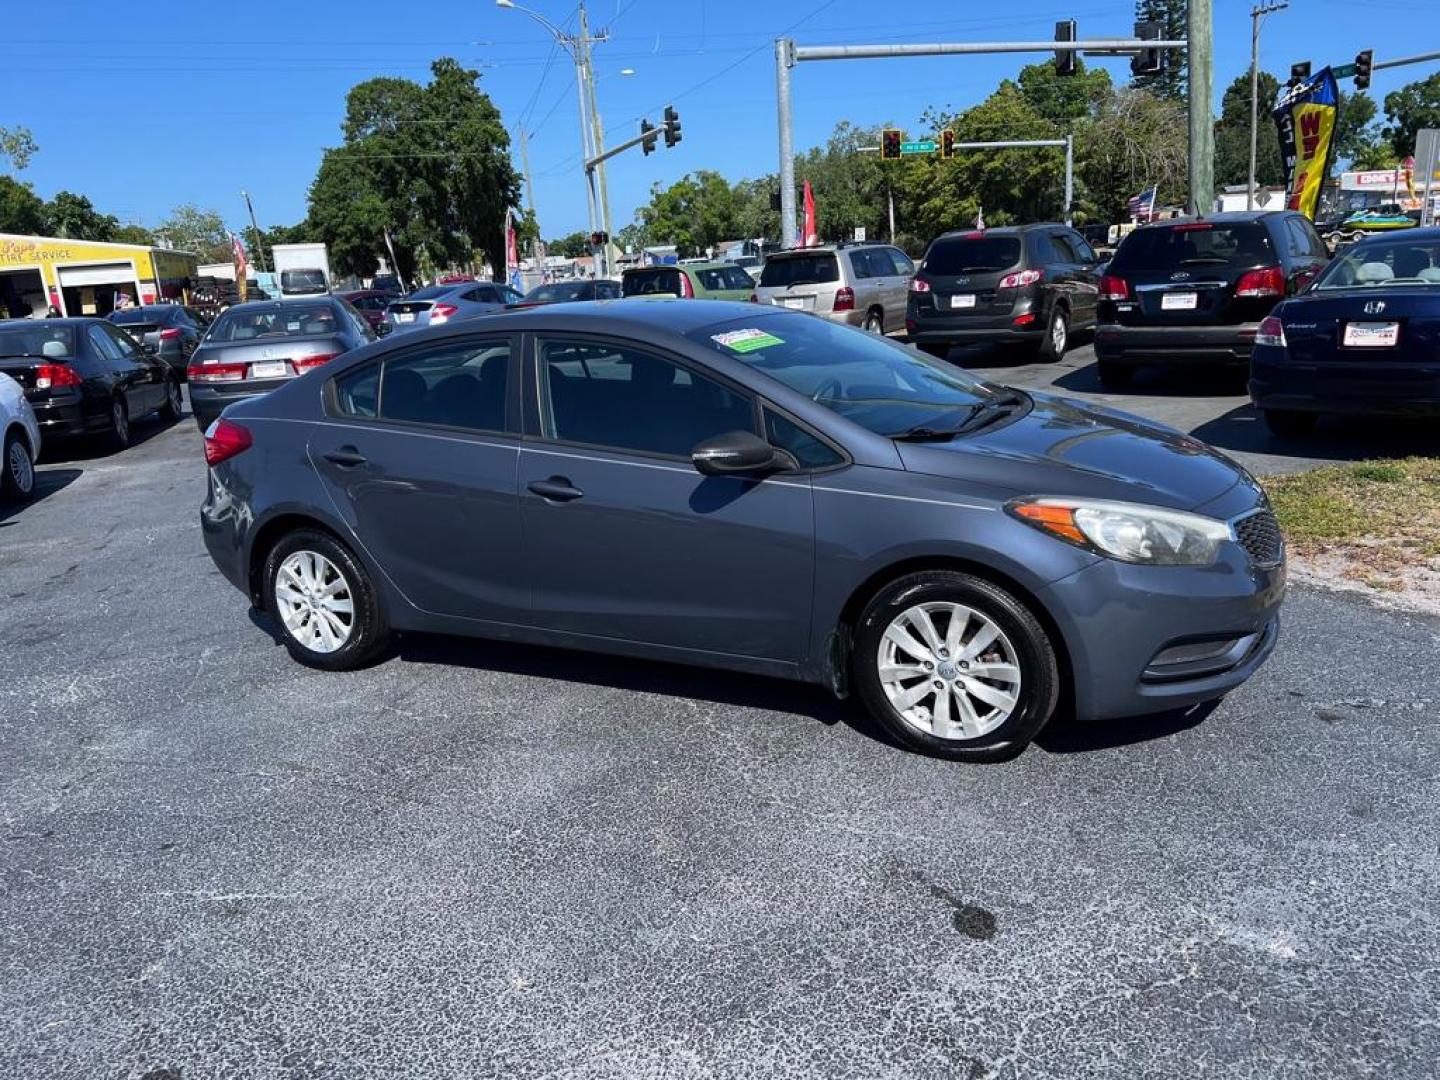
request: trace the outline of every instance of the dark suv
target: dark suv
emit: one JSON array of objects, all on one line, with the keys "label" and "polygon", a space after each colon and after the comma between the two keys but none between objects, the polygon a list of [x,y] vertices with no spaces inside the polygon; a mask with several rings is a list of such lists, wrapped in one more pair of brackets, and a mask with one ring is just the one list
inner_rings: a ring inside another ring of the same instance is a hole
[{"label": "dark suv", "polygon": [[1106,387],[1117,388],[1127,384],[1137,367],[1147,364],[1214,363],[1248,368],[1258,326],[1279,300],[1307,286],[1329,260],[1328,249],[1309,220],[1296,211],[1222,213],[1205,218],[1178,218],[1136,228],[1122,240],[1102,279],[1095,347],[1100,378]]},{"label": "dark suv", "polygon": [[943,358],[952,346],[964,343],[1028,342],[1044,356],[1053,360],[1063,355],[1073,332],[1094,325],[1100,261],[1088,242],[1074,228],[1052,223],[946,233],[932,241],[909,289],[906,324],[910,340],[930,354]]}]

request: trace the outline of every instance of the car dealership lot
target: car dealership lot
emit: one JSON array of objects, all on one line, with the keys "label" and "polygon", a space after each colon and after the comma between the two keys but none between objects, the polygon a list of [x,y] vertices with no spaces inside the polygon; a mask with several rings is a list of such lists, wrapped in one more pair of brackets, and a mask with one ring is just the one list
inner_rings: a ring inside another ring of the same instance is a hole
[{"label": "car dealership lot", "polygon": [[[196,518],[204,481],[198,433],[190,423],[136,426],[136,447],[42,464],[39,502],[0,509],[0,1059],[14,1075],[212,1076],[552,1075],[1094,1076],[1124,1059],[1126,1076],[1429,1076],[1440,1050],[1437,922],[1440,624],[1297,588],[1276,657],[1212,713],[1082,729],[1055,727],[1011,764],[967,768],[884,747],[853,710],[810,688],[748,677],[536,649],[417,636],[368,671],[331,676],[296,666],[204,554]],[[1142,378],[1117,405],[1219,410],[1220,431],[1234,409]],[[1054,374],[983,357],[985,375],[1084,393],[1082,353]]]}]

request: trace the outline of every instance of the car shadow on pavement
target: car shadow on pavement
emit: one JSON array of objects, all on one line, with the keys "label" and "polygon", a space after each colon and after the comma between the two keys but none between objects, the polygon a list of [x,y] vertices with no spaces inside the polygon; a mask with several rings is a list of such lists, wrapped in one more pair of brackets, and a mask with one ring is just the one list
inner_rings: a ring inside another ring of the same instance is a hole
[{"label": "car shadow on pavement", "polygon": [[1118,719],[1083,722],[1059,716],[1036,737],[1035,745],[1049,754],[1077,754],[1110,749],[1170,737],[1200,725],[1219,705],[1219,701],[1209,701],[1184,709]]},{"label": "car shadow on pavement", "polygon": [[1440,447],[1433,423],[1409,420],[1331,416],[1322,418],[1312,433],[1303,437],[1282,438],[1271,433],[1257,410],[1247,403],[1193,429],[1191,435],[1225,451],[1259,453],[1327,461],[1347,461],[1435,454]]},{"label": "car shadow on pavement", "polygon": [[[92,461],[118,456],[126,451],[114,448],[103,435],[74,437],[52,437],[44,440],[40,460],[44,464],[77,461]],[[172,421],[154,417],[149,417],[132,422],[130,441],[125,450],[133,449],[178,425],[193,422],[191,415],[187,411],[180,419]]]},{"label": "car shadow on pavement", "polygon": [[1143,367],[1136,372],[1131,383],[1123,390],[1108,390],[1100,381],[1097,364],[1090,363],[1063,374],[1053,382],[1053,387],[1074,393],[1122,395],[1131,394],[1154,397],[1184,397],[1207,398],[1242,397],[1247,394],[1244,378],[1238,370],[1202,365],[1174,368]]},{"label": "car shadow on pavement", "polygon": [[30,498],[23,501],[0,500],[0,528],[15,523],[11,520],[50,496],[55,494],[71,484],[83,474],[83,470],[76,468],[48,468],[36,470],[34,490]]}]

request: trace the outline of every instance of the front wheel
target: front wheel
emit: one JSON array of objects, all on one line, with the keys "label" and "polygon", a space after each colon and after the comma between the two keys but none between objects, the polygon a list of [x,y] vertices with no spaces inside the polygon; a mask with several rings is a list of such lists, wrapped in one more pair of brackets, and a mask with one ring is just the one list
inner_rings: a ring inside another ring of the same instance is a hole
[{"label": "front wheel", "polygon": [[1056,653],[1043,627],[1029,610],[1007,591],[981,578],[955,571],[929,571],[909,575],[886,586],[867,605],[857,629],[852,673],[855,686],[872,716],[898,741],[909,748],[937,757],[977,762],[1005,759],[1022,750],[1049,720],[1058,701],[1059,677]]},{"label": "front wheel", "polygon": [[389,635],[372,582],[354,555],[333,537],[317,530],[303,529],[287,535],[268,554],[264,574],[264,604],[280,624],[285,645],[295,661],[330,672],[360,667],[385,645]]},{"label": "front wheel", "polygon": [[0,462],[0,491],[7,499],[19,501],[27,500],[33,495],[35,483],[34,461],[27,441],[14,429],[5,435],[3,447],[3,458]]},{"label": "front wheel", "polygon": [[1272,433],[1283,438],[1298,438],[1310,434],[1318,422],[1318,414],[1288,410],[1264,409],[1263,414],[1266,425]]}]

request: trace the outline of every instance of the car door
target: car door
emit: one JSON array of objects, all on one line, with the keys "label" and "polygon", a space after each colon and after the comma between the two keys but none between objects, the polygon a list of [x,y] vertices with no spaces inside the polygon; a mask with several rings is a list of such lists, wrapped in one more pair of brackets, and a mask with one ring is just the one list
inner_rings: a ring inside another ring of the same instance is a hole
[{"label": "car door", "polygon": [[897,248],[880,249],[879,254],[888,258],[893,267],[893,273],[886,318],[887,328],[902,327],[905,320],[910,284],[915,272],[914,264],[904,252]]},{"label": "car door", "polygon": [[412,604],[427,612],[465,619],[510,623],[525,622],[530,608],[529,587],[522,576],[520,522],[515,483],[518,448],[518,339],[504,334],[475,335],[417,344],[338,375],[327,388],[328,423],[314,425],[308,452],[334,503],[370,555]]},{"label": "car door", "polygon": [[113,329],[108,323],[97,323],[89,325],[87,332],[94,351],[102,355],[115,371],[117,387],[124,395],[129,415],[133,418],[141,416],[162,404],[164,392],[163,376],[159,370],[159,361],[153,361],[122,333]]},{"label": "car door", "polygon": [[541,626],[568,633],[698,652],[797,662],[807,649],[813,573],[814,520],[809,479],[804,474],[758,478],[704,477],[688,458],[695,443],[730,430],[757,430],[756,403],[750,394],[679,358],[645,346],[576,334],[535,336],[527,376],[526,438],[520,453],[519,486],[524,538],[524,577],[532,584],[536,621]]},{"label": "car door", "polygon": [[1324,267],[1328,259],[1328,252],[1318,234],[1308,220],[1299,214],[1287,216],[1284,221],[1289,257],[1286,261],[1287,292],[1292,294],[1306,288]]},{"label": "car door", "polygon": [[1095,323],[1098,304],[1099,278],[1099,258],[1086,239],[1076,230],[1067,230],[1062,234],[1068,254],[1073,261],[1074,290],[1072,294],[1072,310],[1075,314],[1071,323],[1083,326],[1091,326]]}]

